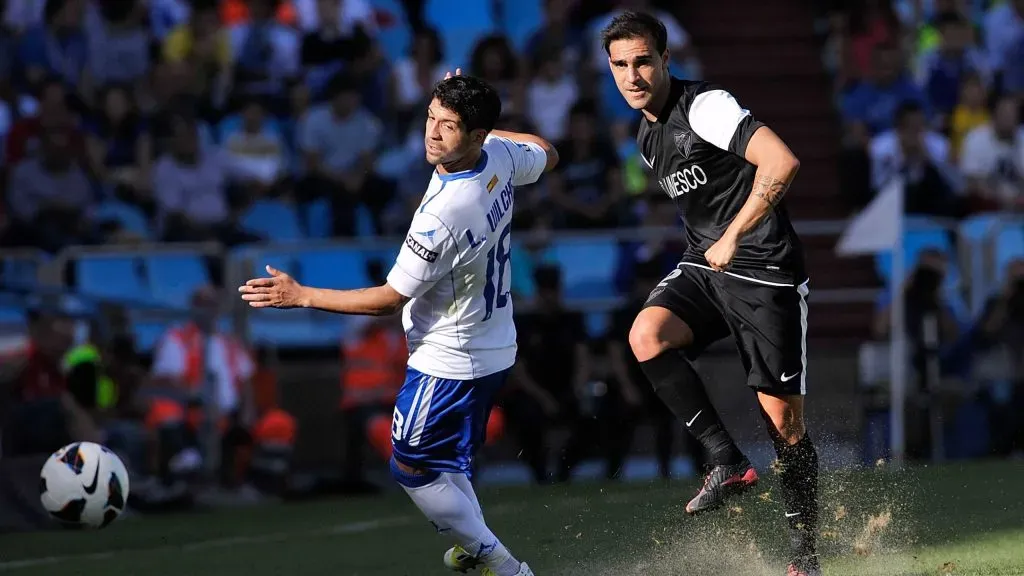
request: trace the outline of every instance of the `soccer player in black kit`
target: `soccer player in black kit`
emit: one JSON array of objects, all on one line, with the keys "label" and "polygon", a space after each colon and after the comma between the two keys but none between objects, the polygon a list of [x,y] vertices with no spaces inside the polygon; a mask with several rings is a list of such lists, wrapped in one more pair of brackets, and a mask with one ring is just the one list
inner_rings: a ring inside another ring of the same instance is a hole
[{"label": "soccer player in black kit", "polygon": [[677,268],[653,290],[630,330],[629,344],[658,395],[708,451],[711,468],[700,491],[685,507],[690,515],[711,510],[757,483],[758,475],[726,430],[691,362],[709,344],[731,335],[737,344],[750,386],[756,393],[781,466],[781,484],[792,548],[787,576],[820,576],[816,547],[818,461],[815,449],[805,429],[807,284],[801,244],[792,227],[782,200],[800,165],[790,150],[773,131],[753,118],[727,91],[710,83],[676,79],[669,74],[666,29],[654,16],[628,11],[615,18],[603,31],[603,43],[616,84],[629,105],[643,114],[637,140],[643,158],[665,192],[674,199],[683,220],[688,245]]}]

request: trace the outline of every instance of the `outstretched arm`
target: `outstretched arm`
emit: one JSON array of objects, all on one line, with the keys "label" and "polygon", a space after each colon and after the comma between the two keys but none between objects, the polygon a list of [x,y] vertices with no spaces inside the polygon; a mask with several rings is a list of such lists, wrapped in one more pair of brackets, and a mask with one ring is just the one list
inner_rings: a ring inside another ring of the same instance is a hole
[{"label": "outstretched arm", "polygon": [[400,310],[410,298],[401,294],[388,284],[368,288],[352,290],[336,290],[303,286],[289,275],[268,265],[266,269],[270,277],[251,279],[238,289],[243,299],[255,308],[307,308],[342,314],[379,316],[392,315]]}]

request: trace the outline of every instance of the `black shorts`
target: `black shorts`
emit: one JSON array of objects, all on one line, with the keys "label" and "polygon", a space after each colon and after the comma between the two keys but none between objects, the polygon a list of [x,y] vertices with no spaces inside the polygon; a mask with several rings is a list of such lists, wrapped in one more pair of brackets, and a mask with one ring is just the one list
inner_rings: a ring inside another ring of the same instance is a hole
[{"label": "black shorts", "polygon": [[806,394],[806,379],[807,285],[778,285],[718,272],[681,262],[651,293],[644,307],[664,307],[686,323],[694,334],[694,341],[686,350],[688,356],[693,360],[709,345],[732,334],[748,376],[747,384],[756,390],[774,395]]}]

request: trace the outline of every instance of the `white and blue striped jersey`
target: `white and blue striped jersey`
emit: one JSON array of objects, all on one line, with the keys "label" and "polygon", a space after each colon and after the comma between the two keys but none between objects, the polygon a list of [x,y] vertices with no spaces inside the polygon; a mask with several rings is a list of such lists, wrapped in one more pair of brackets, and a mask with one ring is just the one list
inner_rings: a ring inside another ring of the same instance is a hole
[{"label": "white and blue striped jersey", "polygon": [[410,349],[409,366],[425,374],[446,379],[473,380],[513,366],[516,355],[516,330],[513,322],[509,255],[515,186],[534,183],[543,172],[547,161],[545,150],[534,144],[522,144],[501,137],[489,136],[484,143],[480,159],[474,169],[452,174],[434,174],[410,226],[409,231],[387,281],[395,290],[411,299],[403,311],[403,321]]}]

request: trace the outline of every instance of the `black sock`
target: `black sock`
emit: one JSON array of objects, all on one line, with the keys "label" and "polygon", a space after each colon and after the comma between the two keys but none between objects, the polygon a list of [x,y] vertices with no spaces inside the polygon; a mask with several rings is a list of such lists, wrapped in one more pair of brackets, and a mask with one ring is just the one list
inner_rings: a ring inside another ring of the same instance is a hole
[{"label": "black sock", "polygon": [[780,478],[786,516],[791,532],[791,538],[794,551],[800,555],[809,555],[814,553],[816,531],[818,520],[818,458],[814,445],[806,433],[803,438],[794,445],[788,445],[780,437],[773,438],[781,469]]},{"label": "black sock", "polygon": [[700,441],[706,450],[713,464],[735,464],[743,461],[743,456],[722,423],[698,375],[690,362],[680,350],[668,350],[652,359],[640,363],[641,368],[652,384],[656,393],[677,418],[685,424],[689,432]]}]

